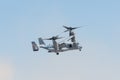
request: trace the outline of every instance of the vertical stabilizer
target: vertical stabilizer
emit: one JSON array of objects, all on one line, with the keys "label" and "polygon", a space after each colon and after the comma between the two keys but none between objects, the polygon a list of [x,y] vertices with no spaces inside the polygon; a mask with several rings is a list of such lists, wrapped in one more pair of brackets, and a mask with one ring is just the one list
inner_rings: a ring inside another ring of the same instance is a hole
[{"label": "vertical stabilizer", "polygon": [[34,41],[31,42],[32,44],[33,51],[38,51],[39,49],[37,45]]},{"label": "vertical stabilizer", "polygon": [[45,44],[42,38],[38,38],[39,44],[40,45],[45,45]]}]

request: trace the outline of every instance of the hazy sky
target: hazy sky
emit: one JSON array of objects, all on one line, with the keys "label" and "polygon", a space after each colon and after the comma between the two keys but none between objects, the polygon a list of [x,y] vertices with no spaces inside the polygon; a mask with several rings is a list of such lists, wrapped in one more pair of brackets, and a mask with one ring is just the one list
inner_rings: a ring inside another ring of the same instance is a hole
[{"label": "hazy sky", "polygon": [[[120,0],[0,0],[0,37],[1,35],[0,42],[0,80],[120,80],[120,23]],[[54,35],[58,34],[65,30],[62,26],[64,25],[69,26],[81,26],[88,25],[79,29],[75,30],[78,42],[83,46],[82,52],[76,51],[70,51],[62,53],[58,56],[53,53],[47,53],[47,51],[42,49],[38,52],[32,52],[31,41],[37,41],[37,37],[50,37]]]}]

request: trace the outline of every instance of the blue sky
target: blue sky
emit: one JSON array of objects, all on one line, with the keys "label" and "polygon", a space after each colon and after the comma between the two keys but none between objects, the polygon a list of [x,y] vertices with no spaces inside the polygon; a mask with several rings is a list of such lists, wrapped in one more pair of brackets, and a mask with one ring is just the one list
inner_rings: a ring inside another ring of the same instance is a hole
[{"label": "blue sky", "polygon": [[[0,80],[120,80],[120,49],[119,51],[120,45],[120,22],[119,24],[120,18],[120,0],[58,0],[2,0],[0,3],[0,34],[1,38],[0,43]],[[60,33],[66,29],[62,28],[63,25],[70,26],[81,26],[88,25],[79,29],[75,30],[78,42],[83,46],[82,52],[76,51],[70,51],[62,53],[58,56],[54,54],[47,53],[47,51],[40,49],[40,52],[33,52],[31,46],[31,41],[37,41],[37,37],[49,37]]]}]

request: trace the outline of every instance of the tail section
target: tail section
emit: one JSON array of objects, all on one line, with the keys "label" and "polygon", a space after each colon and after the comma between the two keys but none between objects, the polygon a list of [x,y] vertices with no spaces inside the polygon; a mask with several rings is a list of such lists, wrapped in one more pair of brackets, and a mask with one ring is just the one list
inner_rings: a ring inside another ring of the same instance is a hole
[{"label": "tail section", "polygon": [[38,51],[39,49],[39,48],[35,42],[33,41],[31,42],[32,44],[33,51]]},{"label": "tail section", "polygon": [[38,38],[39,44],[40,45],[45,45],[45,44],[42,38]]}]

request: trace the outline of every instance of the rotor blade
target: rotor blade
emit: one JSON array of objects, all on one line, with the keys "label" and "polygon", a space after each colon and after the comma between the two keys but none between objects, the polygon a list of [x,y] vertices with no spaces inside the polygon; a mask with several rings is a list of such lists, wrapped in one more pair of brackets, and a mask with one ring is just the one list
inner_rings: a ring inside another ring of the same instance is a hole
[{"label": "rotor blade", "polygon": [[74,27],[76,29],[81,27]]},{"label": "rotor blade", "polygon": [[65,37],[59,37],[56,39],[61,39]]},{"label": "rotor blade", "polygon": [[71,29],[75,29],[80,28],[82,27],[74,27]]},{"label": "rotor blade", "polygon": [[51,38],[55,37],[53,38],[60,39],[64,37],[59,37],[59,35],[55,35],[57,36],[54,36]]},{"label": "rotor blade", "polygon": [[63,25],[63,27],[67,29],[65,32],[67,32],[67,30],[71,30],[76,29],[81,27],[68,27]]},{"label": "rotor blade", "polygon": [[50,38],[45,38],[42,40],[53,40]]},{"label": "rotor blade", "polygon": [[63,32],[65,32],[70,31],[68,29]]},{"label": "rotor blade", "polygon": [[50,38],[46,38],[42,40],[54,40],[63,38],[64,37],[60,37],[57,35],[58,36],[54,36]]},{"label": "rotor blade", "polygon": [[76,27],[73,28],[81,28],[89,25],[85,25],[84,26]]},{"label": "rotor blade", "polygon": [[69,27],[63,25],[64,28],[69,29]]},{"label": "rotor blade", "polygon": [[79,27],[73,27],[71,28],[72,30],[77,29],[85,26],[81,26]]}]

